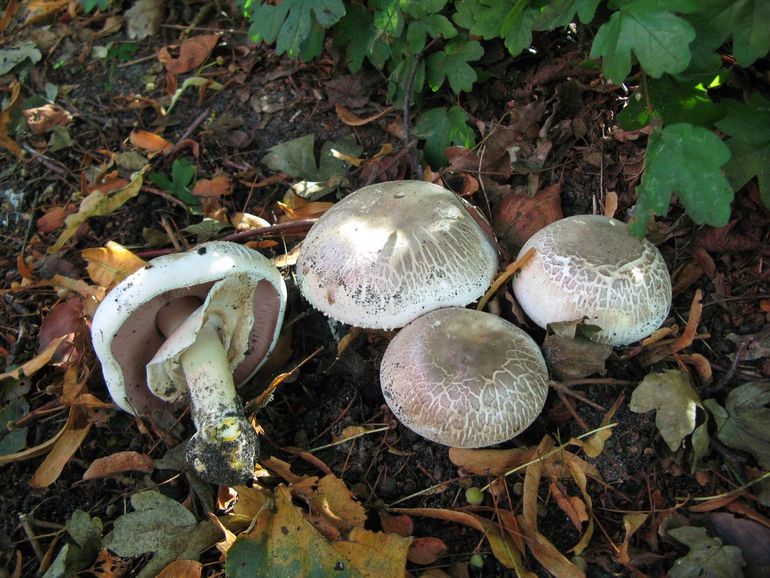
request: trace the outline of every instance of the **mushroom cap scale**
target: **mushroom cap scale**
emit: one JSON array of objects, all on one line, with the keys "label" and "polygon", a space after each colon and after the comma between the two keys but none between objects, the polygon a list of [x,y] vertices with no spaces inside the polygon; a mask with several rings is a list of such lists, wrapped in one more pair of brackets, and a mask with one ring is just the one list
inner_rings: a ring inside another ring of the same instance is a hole
[{"label": "mushroom cap scale", "polygon": [[258,369],[272,349],[281,327],[286,301],[286,288],[281,275],[268,259],[257,252],[234,243],[214,241],[205,243],[186,253],[165,256],[154,259],[143,268],[125,279],[109,292],[97,310],[92,323],[92,338],[95,351],[101,362],[106,384],[113,400],[124,411],[141,415],[174,408],[169,403],[179,398],[181,392],[170,386],[162,400],[148,390],[145,367],[166,340],[156,326],[156,315],[160,309],[178,298],[189,296],[196,297],[203,303],[212,287],[226,277],[241,275],[252,280],[247,302],[251,311],[242,311],[245,320],[240,325],[240,333],[229,340],[238,346],[227,353],[234,371],[234,383],[242,383]]},{"label": "mushroom cap scale", "polygon": [[361,327],[391,329],[402,326],[426,311],[453,305],[466,305],[481,296],[492,280],[497,269],[497,253],[487,236],[455,194],[440,186],[419,181],[396,181],[363,187],[339,202],[314,225],[303,242],[296,268],[298,284],[307,301],[327,315],[344,323]]},{"label": "mushroom cap scale", "polygon": [[522,330],[505,320],[489,313],[454,307],[432,311],[420,317],[402,329],[389,344],[382,361],[380,377],[383,394],[390,408],[401,423],[427,439],[449,446],[465,448],[483,447],[509,440],[528,427],[541,411],[548,393],[548,376],[545,361],[536,343]]},{"label": "mushroom cap scale", "polygon": [[645,239],[640,240],[628,234],[626,223],[598,215],[578,215],[559,220],[538,231],[521,249],[520,256],[534,246],[536,253],[525,265],[513,282],[514,293],[521,307],[536,324],[545,329],[548,323],[586,319],[587,323],[603,328],[593,338],[597,341],[617,346],[629,344],[650,334],[665,321],[671,304],[672,292],[670,276],[663,257],[655,246]]}]

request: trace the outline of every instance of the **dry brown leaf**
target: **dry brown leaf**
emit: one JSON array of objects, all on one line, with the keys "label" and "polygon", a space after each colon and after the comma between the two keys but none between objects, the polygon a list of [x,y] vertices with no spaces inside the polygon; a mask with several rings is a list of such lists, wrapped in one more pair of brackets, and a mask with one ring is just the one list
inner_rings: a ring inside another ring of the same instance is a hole
[{"label": "dry brown leaf", "polygon": [[306,478],[292,484],[291,491],[294,496],[303,498],[309,504],[311,511],[324,517],[326,521],[343,531],[347,531],[355,527],[363,527],[366,520],[366,510],[353,496],[343,481],[333,475],[327,475],[320,479],[314,476]]},{"label": "dry brown leaf", "polygon": [[650,514],[645,512],[646,513],[637,513],[625,514],[623,517],[623,523],[625,531],[624,539],[620,545],[616,560],[623,565],[628,565],[630,561],[630,557],[628,551],[630,539],[637,530],[644,524]]},{"label": "dry brown leaf", "polygon": [[163,569],[160,573],[156,575],[156,578],[201,578],[202,574],[203,566],[199,561],[191,560],[175,560]]},{"label": "dry brown leaf", "polygon": [[147,455],[134,451],[122,451],[94,460],[83,475],[83,480],[88,480],[105,477],[124,472],[135,471],[149,473],[155,470],[152,458]]},{"label": "dry brown leaf", "polygon": [[33,358],[15,369],[0,374],[0,382],[9,378],[17,380],[24,376],[29,377],[47,365],[51,360],[60,344],[69,336],[65,335],[54,338],[45,349]]},{"label": "dry brown leaf", "polygon": [[132,145],[136,147],[147,151],[151,153],[166,152],[170,151],[173,147],[172,143],[171,143],[161,136],[145,130],[135,130],[130,134],[129,139]]},{"label": "dry brown leaf", "polygon": [[604,206],[604,216],[605,216],[613,219],[618,207],[618,197],[617,193],[613,191],[608,191],[605,197]]},{"label": "dry brown leaf", "polygon": [[587,512],[587,518],[588,524],[585,532],[578,543],[571,549],[576,555],[580,555],[588,545],[593,535],[594,526],[592,506],[592,499],[587,489],[587,480],[583,466],[574,454],[565,453],[565,459],[568,463],[574,480],[580,489]]},{"label": "dry brown leaf", "polygon": [[42,106],[24,110],[23,113],[32,134],[38,136],[50,132],[57,126],[67,126],[72,120],[72,115],[68,112],[60,107],[52,104],[46,104]]},{"label": "dry brown leaf", "polygon": [[21,94],[21,84],[14,80],[11,87],[11,96],[7,104],[0,113],[0,147],[3,147],[18,157],[22,155],[20,146],[8,135],[8,130],[12,113],[19,101]]},{"label": "dry brown leaf", "polygon": [[343,430],[339,435],[334,435],[332,439],[334,443],[342,442],[350,438],[359,437],[366,434],[370,429],[364,426],[346,426]]},{"label": "dry brown leaf", "polygon": [[702,299],[702,291],[699,289],[696,291],[691,304],[687,323],[682,335],[677,338],[671,345],[671,352],[675,353],[690,346],[693,342],[701,316],[703,308]]},{"label": "dry brown leaf", "polygon": [[672,277],[673,284],[672,295],[679,295],[687,289],[699,279],[704,273],[702,266],[696,261],[692,260],[687,263],[676,271]]},{"label": "dry brown leaf", "polygon": [[209,513],[209,520],[221,530],[224,536],[224,539],[220,541],[215,545],[222,555],[226,554],[236,539],[236,534],[226,527],[218,517],[213,513]]},{"label": "dry brown leaf", "polygon": [[680,359],[685,363],[693,366],[695,369],[700,379],[703,384],[711,384],[713,379],[713,373],[711,365],[708,359],[701,354],[697,353],[685,354],[680,355]]},{"label": "dry brown leaf", "polygon": [[453,464],[461,467],[469,473],[480,475],[501,475],[530,461],[533,457],[534,453],[532,449],[524,448],[516,448],[500,450],[492,449],[471,449],[449,448],[449,457]]},{"label": "dry brown leaf", "polygon": [[35,472],[29,482],[30,486],[36,489],[42,489],[54,483],[58,478],[71,457],[79,448],[92,426],[80,409],[71,405],[69,416],[63,431],[54,444],[51,450]]},{"label": "dry brown leaf", "polygon": [[472,513],[458,510],[450,510],[434,508],[391,508],[390,511],[414,516],[428,517],[456,523],[471,527],[483,533],[488,540],[496,558],[504,567],[516,569],[519,576],[529,577],[534,575],[526,571],[521,564],[521,553],[517,548],[515,543],[508,534],[502,534],[498,525],[487,519]]},{"label": "dry brown leaf", "polygon": [[232,185],[229,176],[225,175],[217,175],[210,179],[202,179],[197,181],[192,191],[192,194],[198,197],[220,197],[230,195],[232,192]]},{"label": "dry brown leaf", "polygon": [[517,516],[527,546],[532,554],[545,569],[552,574],[561,578],[585,578],[585,574],[565,557],[556,547],[534,528],[523,516]]},{"label": "dry brown leaf", "polygon": [[251,487],[243,486],[235,486],[238,496],[238,500],[234,506],[233,513],[251,519],[268,506],[272,497],[272,493],[259,485],[255,484]]},{"label": "dry brown leaf", "polygon": [[8,26],[19,7],[19,3],[18,0],[9,0],[6,4],[2,19],[0,19],[0,31],[4,32],[8,27]]},{"label": "dry brown leaf", "polygon": [[493,228],[499,239],[511,250],[517,250],[538,231],[544,227],[563,217],[561,206],[560,183],[557,182],[549,187],[540,191],[533,197],[522,194],[507,194],[500,203],[493,209]]},{"label": "dry brown leaf", "polygon": [[583,522],[587,521],[588,517],[585,505],[580,499],[574,496],[570,497],[565,494],[560,485],[556,480],[552,480],[550,486],[550,492],[559,507],[567,516],[578,531],[581,531]]},{"label": "dry brown leaf", "polygon": [[379,119],[391,112],[394,107],[389,107],[379,112],[364,118],[359,117],[343,106],[339,104],[335,104],[335,110],[338,117],[344,124],[351,126],[362,126]]},{"label": "dry brown leaf", "polygon": [[413,534],[414,524],[411,518],[407,514],[393,515],[389,514],[383,511],[378,512],[382,529],[387,533],[397,534],[403,537],[409,537]]},{"label": "dry brown leaf", "polygon": [[145,261],[137,256],[132,252],[116,242],[108,241],[105,247],[85,249],[81,251],[81,257],[88,262],[87,271],[92,281],[97,284],[104,287],[110,287],[118,283],[131,274],[146,265]]},{"label": "dry brown leaf", "polygon": [[414,539],[410,546],[407,557],[410,562],[421,565],[427,565],[435,563],[437,559],[447,551],[447,545],[440,539],[433,537],[422,537]]},{"label": "dry brown leaf", "polygon": [[63,225],[67,216],[77,211],[77,206],[71,203],[65,206],[59,206],[53,207],[46,211],[36,222],[38,232],[42,234],[50,233],[59,228]]},{"label": "dry brown leaf", "polygon": [[285,217],[281,218],[283,222],[288,221],[310,219],[319,217],[332,207],[335,203],[318,201],[308,201],[297,195],[293,191],[289,191],[284,197],[283,201],[276,204],[285,212]]},{"label": "dry brown leaf", "polygon": [[217,33],[209,35],[202,35],[190,38],[184,41],[179,47],[179,53],[178,57],[174,58],[169,49],[175,46],[167,46],[160,49],[158,57],[159,61],[165,65],[167,71],[175,75],[182,74],[190,71],[205,62],[213,48],[215,47],[220,37]]}]

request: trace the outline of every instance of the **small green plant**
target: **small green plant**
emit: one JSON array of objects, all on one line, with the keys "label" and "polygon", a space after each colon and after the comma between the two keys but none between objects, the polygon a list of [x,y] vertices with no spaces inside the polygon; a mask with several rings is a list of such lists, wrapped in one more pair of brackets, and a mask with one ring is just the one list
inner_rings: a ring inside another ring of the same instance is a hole
[{"label": "small green plant", "polygon": [[93,11],[94,9],[98,9],[103,12],[108,10],[111,4],[111,0],[79,0],[79,3],[84,12],[89,13]]},{"label": "small green plant", "polygon": [[148,175],[148,179],[155,185],[179,199],[188,207],[193,214],[202,214],[202,209],[200,200],[191,193],[190,188],[195,178],[195,166],[184,158],[174,160],[171,169],[171,178],[164,174],[156,171],[152,172]]},{"label": "small green plant", "polygon": [[[532,47],[534,34],[562,29],[578,37],[593,37],[585,64],[600,62],[606,80],[635,87],[626,108],[617,120],[626,131],[650,126],[643,177],[637,189],[638,203],[630,227],[636,235],[643,235],[652,216],[666,214],[673,194],[677,195],[690,218],[697,224],[726,225],[734,193],[756,177],[762,202],[770,208],[770,101],[755,93],[742,100],[719,92],[734,70],[750,67],[770,52],[770,3],[762,0],[555,0],[334,0],[283,0],[277,3],[253,0],[240,0],[245,12],[252,20],[252,39],[276,44],[276,51],[307,60],[320,54],[327,32],[352,73],[369,64],[388,76],[387,99],[398,105],[419,104],[427,87],[431,92],[446,91],[456,96],[471,91],[478,80],[493,73],[483,67],[484,41],[500,39],[513,57]],[[460,104],[423,110],[416,123],[415,136],[425,140],[425,158],[434,168],[447,162],[443,149],[450,145],[474,146],[476,137]]]}]

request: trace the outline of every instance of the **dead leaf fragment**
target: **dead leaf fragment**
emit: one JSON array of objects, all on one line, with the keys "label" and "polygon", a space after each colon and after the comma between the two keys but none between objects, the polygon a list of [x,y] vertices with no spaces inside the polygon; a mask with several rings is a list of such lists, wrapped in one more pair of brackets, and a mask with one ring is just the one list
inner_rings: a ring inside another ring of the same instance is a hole
[{"label": "dead leaf fragment", "polygon": [[21,149],[17,143],[8,135],[11,118],[12,113],[19,101],[21,94],[21,83],[14,81],[11,88],[11,96],[7,103],[3,108],[0,114],[0,146],[6,149],[17,157],[21,155]]},{"label": "dead leaf fragment", "polygon": [[133,451],[122,451],[94,460],[83,475],[83,480],[88,480],[106,477],[125,472],[135,471],[147,473],[151,473],[154,469],[153,460],[148,455]]},{"label": "dead leaf fragment", "polygon": [[449,457],[453,464],[461,467],[469,473],[480,475],[501,475],[530,461],[534,455],[533,450],[528,448],[516,448],[499,450],[493,449],[471,449],[449,448]]},{"label": "dead leaf fragment", "polygon": [[51,132],[57,126],[67,126],[72,120],[72,115],[68,112],[60,107],[52,104],[46,104],[42,106],[24,110],[23,113],[32,134],[39,135]]},{"label": "dead leaf fragment", "polygon": [[186,73],[203,64],[208,57],[211,51],[216,45],[220,37],[218,34],[210,34],[193,37],[186,40],[179,46],[179,55],[175,59],[171,54],[171,50],[172,46],[163,47],[160,51],[158,57],[159,61],[165,65],[167,71],[175,75]]},{"label": "dead leaf fragment", "polygon": [[174,145],[161,136],[145,130],[135,130],[129,135],[129,139],[132,145],[152,153],[163,152],[168,152]]},{"label": "dead leaf fragment", "polygon": [[47,487],[55,482],[72,456],[79,448],[92,426],[80,409],[71,405],[69,417],[63,431],[54,444],[51,450],[32,476],[29,483],[31,487],[38,489]]},{"label": "dead leaf fragment", "polygon": [[427,565],[435,563],[437,559],[447,551],[448,547],[442,540],[434,537],[421,537],[415,539],[409,547],[408,556],[408,560],[416,564],[423,565]]},{"label": "dead leaf fragment", "polygon": [[227,175],[218,175],[210,179],[202,179],[197,181],[192,191],[192,194],[198,197],[220,197],[230,195],[232,192],[232,185],[230,179]]},{"label": "dead leaf fragment", "polygon": [[379,112],[364,118],[359,117],[343,106],[339,104],[335,104],[335,110],[338,117],[343,123],[352,126],[362,126],[379,119],[391,112],[394,107],[388,107]]},{"label": "dead leaf fragment", "polygon": [[93,282],[104,287],[111,287],[142,267],[146,265],[145,261],[121,245],[113,241],[108,241],[105,247],[85,249],[81,251],[81,257],[88,262],[87,271]]},{"label": "dead leaf fragment", "polygon": [[127,33],[129,38],[140,40],[156,34],[158,31],[164,15],[164,2],[161,0],[137,0],[124,14],[127,24]]},{"label": "dead leaf fragment", "polygon": [[561,206],[560,184],[558,182],[539,192],[533,198],[523,194],[510,194],[504,197],[500,203],[493,209],[493,228],[498,237],[510,250],[515,251],[526,243],[537,231],[563,217]]}]

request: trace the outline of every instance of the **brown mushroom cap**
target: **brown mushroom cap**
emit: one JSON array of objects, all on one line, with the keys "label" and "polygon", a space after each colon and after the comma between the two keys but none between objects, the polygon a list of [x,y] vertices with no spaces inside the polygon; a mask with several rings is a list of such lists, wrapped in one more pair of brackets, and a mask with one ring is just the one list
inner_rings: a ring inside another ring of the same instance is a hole
[{"label": "brown mushroom cap", "polygon": [[479,298],[492,281],[497,268],[497,253],[487,236],[455,194],[441,186],[419,181],[399,181],[372,185],[358,190],[339,202],[319,219],[303,242],[296,268],[298,284],[303,294],[312,305],[330,317],[354,326],[389,329],[402,326],[429,310],[454,305],[465,305]]},{"label": "brown mushroom cap", "polygon": [[591,338],[617,346],[632,343],[649,335],[665,321],[671,304],[672,292],[670,276],[663,257],[655,246],[645,239],[640,240],[629,234],[625,223],[602,216],[580,215],[559,220],[538,231],[521,249],[520,256],[534,246],[536,254],[522,269],[513,283],[514,293],[523,310],[540,327],[545,328],[549,323],[586,319],[587,323],[601,327],[601,331]]},{"label": "brown mushroom cap", "polygon": [[538,346],[524,331],[503,319],[491,314],[462,308],[446,308],[427,313],[403,328],[390,343],[382,360],[380,377],[383,394],[393,413],[404,425],[427,439],[449,446],[467,448],[483,447],[509,440],[528,427],[541,411],[548,393],[548,376],[545,362]]}]

